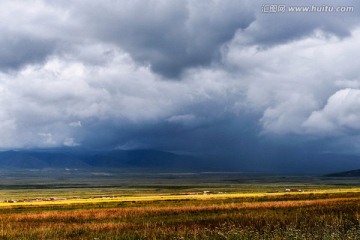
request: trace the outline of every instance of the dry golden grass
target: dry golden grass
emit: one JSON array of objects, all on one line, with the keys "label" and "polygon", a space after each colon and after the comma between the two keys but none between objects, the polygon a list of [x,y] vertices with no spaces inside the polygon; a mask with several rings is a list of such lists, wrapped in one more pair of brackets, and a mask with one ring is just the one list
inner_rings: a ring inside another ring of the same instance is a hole
[{"label": "dry golden grass", "polygon": [[112,203],[108,205],[95,204],[82,210],[81,205],[76,208],[68,208],[66,205],[55,209],[44,206],[44,208],[22,207],[3,208],[0,212],[0,239],[140,239],[279,239],[356,239],[360,234],[359,220],[360,214],[360,194],[340,195],[336,194],[327,198],[308,200],[309,196],[301,195],[292,200],[287,196],[274,196],[268,199],[257,197],[250,199],[239,198],[190,200],[136,202],[117,206]]},{"label": "dry golden grass", "polygon": [[[0,207],[27,206],[59,205],[72,204],[97,204],[113,202],[126,202],[137,201],[135,202],[144,201],[157,201],[180,200],[213,200],[220,199],[243,198],[275,197],[283,196],[285,194],[282,192],[273,193],[257,192],[252,193],[232,193],[210,194],[189,195],[187,194],[170,194],[158,195],[151,193],[145,195],[127,196],[123,196],[111,198],[81,198],[51,201],[44,201],[22,202],[11,203],[5,202],[0,202]],[[354,187],[353,188],[331,189],[312,190],[311,192],[294,192],[286,193],[287,196],[309,195],[310,193],[316,195],[332,194],[351,193],[360,193],[360,188]]]}]

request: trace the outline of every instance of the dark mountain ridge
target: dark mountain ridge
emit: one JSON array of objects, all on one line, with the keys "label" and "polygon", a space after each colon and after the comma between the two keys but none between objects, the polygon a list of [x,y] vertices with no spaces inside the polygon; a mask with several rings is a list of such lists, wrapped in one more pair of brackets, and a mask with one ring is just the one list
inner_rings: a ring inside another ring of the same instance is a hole
[{"label": "dark mountain ridge", "polygon": [[360,169],[355,169],[357,170],[353,170],[342,172],[333,173],[325,175],[327,177],[360,177]]},{"label": "dark mountain ridge", "polygon": [[190,170],[195,171],[210,169],[208,165],[201,159],[191,156],[162,151],[142,149],[144,150],[122,150],[100,151],[82,151],[70,150],[66,151],[52,150],[37,150],[15,151],[6,151],[0,152],[0,168],[5,169],[26,169],[63,168],[75,169],[96,168],[120,168],[143,169],[156,169],[178,171]]},{"label": "dark mountain ridge", "polygon": [[[135,171],[152,170],[160,172],[166,171],[173,172],[198,172],[203,171],[250,172],[280,174],[296,174],[319,175],[335,172],[326,176],[360,176],[360,170],[341,172],[350,169],[358,169],[360,166],[360,156],[353,155],[333,154],[317,154],[305,152],[290,153],[283,151],[277,154],[267,153],[266,149],[263,151],[253,151],[252,154],[240,154],[231,158],[224,156],[213,157],[211,156],[203,156],[200,158],[188,155],[149,149],[125,150],[91,150],[79,148],[64,148],[62,149],[54,149],[20,150],[4,151],[0,152],[0,170],[15,169],[89,169],[93,168],[122,169],[131,169]],[[275,154],[276,158],[267,156]]]}]

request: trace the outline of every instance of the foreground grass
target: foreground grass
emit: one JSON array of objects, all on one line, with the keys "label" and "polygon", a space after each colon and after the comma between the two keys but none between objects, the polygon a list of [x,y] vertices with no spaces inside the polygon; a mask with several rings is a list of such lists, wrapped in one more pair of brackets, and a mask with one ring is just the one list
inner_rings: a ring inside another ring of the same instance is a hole
[{"label": "foreground grass", "polygon": [[52,205],[7,205],[0,208],[0,239],[357,239],[360,235],[360,193],[356,191],[340,191],[334,190],[315,193],[287,194],[264,194],[266,193],[248,195],[234,194],[190,196],[148,196],[122,199],[113,199],[108,201],[92,200],[81,202]]}]

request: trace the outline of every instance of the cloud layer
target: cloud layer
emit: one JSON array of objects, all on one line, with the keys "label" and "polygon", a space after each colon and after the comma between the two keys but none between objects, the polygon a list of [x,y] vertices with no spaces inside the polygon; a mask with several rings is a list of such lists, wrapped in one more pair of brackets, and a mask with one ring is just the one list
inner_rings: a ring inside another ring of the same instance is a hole
[{"label": "cloud layer", "polygon": [[[263,2],[242,0],[210,1],[154,1],[109,1],[93,2],[78,0],[66,4],[58,1],[17,1],[0,2],[0,83],[0,149],[18,148],[80,146],[122,148],[153,147],[171,150],[195,152],[237,152],[244,141],[256,142],[263,136],[279,136],[300,139],[332,139],[339,139],[339,146],[345,142],[350,142],[360,134],[360,70],[356,61],[360,55],[360,40],[359,3],[355,1],[342,1],[342,5],[354,6],[354,13],[290,13],[266,14],[261,12]],[[339,1],[316,1],[317,4],[338,5]],[[358,146],[350,144],[348,151],[359,151]],[[302,5],[315,3],[303,0]]]}]

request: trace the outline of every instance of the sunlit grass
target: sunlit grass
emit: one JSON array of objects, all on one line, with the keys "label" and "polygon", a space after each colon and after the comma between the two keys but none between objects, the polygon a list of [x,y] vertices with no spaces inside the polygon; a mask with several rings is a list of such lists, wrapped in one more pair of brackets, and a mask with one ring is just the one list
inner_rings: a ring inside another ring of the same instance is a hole
[{"label": "sunlit grass", "polygon": [[[59,200],[55,200],[24,202],[0,202],[0,207],[17,206],[24,206],[31,205],[29,206],[50,205],[62,205],[92,203],[96,204],[101,203],[113,202],[117,202],[158,201],[181,200],[199,200],[220,199],[243,198],[249,198],[253,197],[256,198],[270,196],[297,195],[320,194],[343,193],[360,193],[360,188],[344,188],[342,189],[323,189],[299,192],[281,192],[269,193],[265,192],[249,193],[216,193],[204,194],[200,192],[196,194],[189,194],[185,193],[179,194],[165,194],[161,195],[147,194],[143,196],[136,195],[134,196],[117,196],[114,194],[108,195],[102,199],[100,195],[98,198],[82,198]],[[48,193],[47,197],[53,196]]]}]

